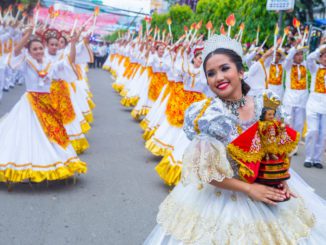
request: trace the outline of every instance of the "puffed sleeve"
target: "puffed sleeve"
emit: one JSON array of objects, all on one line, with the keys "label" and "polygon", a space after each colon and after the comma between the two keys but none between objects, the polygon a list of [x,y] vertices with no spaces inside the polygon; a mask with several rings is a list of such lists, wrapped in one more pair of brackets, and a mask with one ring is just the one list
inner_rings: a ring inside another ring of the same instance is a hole
[{"label": "puffed sleeve", "polygon": [[204,100],[194,103],[191,105],[189,107],[186,111],[185,113],[185,117],[183,129],[189,139],[189,140],[193,140],[194,137],[199,133],[197,128],[197,124],[198,120],[196,121],[194,120],[199,119],[200,114],[203,114],[206,107],[210,105],[211,101],[210,99],[206,99],[208,100]]},{"label": "puffed sleeve", "polygon": [[185,151],[183,161],[182,180],[183,184],[194,183],[199,184],[199,186],[209,183],[214,180],[220,182],[224,180],[224,178],[232,178],[234,174],[232,167],[227,158],[226,153],[226,148],[224,143],[230,136],[230,131],[233,130],[231,125],[228,125],[228,118],[217,100],[207,99],[200,102],[195,103],[189,107],[186,113],[184,129],[188,137],[192,141]]},{"label": "puffed sleeve", "polygon": [[183,184],[186,185],[190,183],[196,184],[200,187],[213,181],[222,182],[226,178],[231,178],[235,175],[232,168],[227,158],[225,146],[219,141],[211,136],[202,134],[195,138],[186,149],[183,158],[182,181]]},{"label": "puffed sleeve", "polygon": [[61,79],[66,81],[67,82],[73,82],[77,80],[78,80],[78,73],[76,69],[74,64],[70,61],[69,56],[65,56],[63,59],[53,64],[52,73],[51,75],[53,79]]}]

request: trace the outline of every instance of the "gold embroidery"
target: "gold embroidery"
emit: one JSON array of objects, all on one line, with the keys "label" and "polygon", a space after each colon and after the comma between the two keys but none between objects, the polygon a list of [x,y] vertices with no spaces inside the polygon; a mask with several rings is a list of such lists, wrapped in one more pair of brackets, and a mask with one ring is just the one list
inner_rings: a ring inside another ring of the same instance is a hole
[{"label": "gold embroidery", "polygon": [[35,66],[31,61],[27,59],[27,62],[31,67],[38,75],[41,79],[42,78],[46,77],[51,66],[51,63],[49,62],[46,67],[46,68],[42,70],[38,70]]},{"label": "gold embroidery", "polygon": [[306,80],[306,67],[302,65],[299,66],[300,74],[300,80],[299,78],[298,69],[297,65],[293,65],[291,69],[291,89],[298,90],[305,90],[307,85]]},{"label": "gold embroidery", "polygon": [[70,123],[74,120],[76,116],[70,97],[69,85],[64,81],[62,80],[56,80],[58,81],[53,81],[50,88],[51,93],[50,94],[51,99],[53,108],[58,111],[58,112],[61,116],[61,119],[64,125],[66,125]]},{"label": "gold embroidery", "polygon": [[203,115],[207,109],[210,105],[212,100],[210,97],[209,99],[207,99],[202,109],[197,116],[194,121],[194,129],[198,135],[199,133],[200,135],[200,131],[198,123],[199,120]]},{"label": "gold embroidery", "polygon": [[276,85],[280,85],[282,84],[283,68],[281,64],[277,64],[278,69],[279,71],[277,75],[277,69],[275,64],[271,64],[270,69],[268,84]]},{"label": "gold embroidery", "polygon": [[70,144],[69,138],[63,125],[60,114],[52,107],[52,101],[49,93],[42,93],[28,92],[28,99],[41,124],[43,129],[49,140],[54,142],[65,148]]},{"label": "gold embroidery", "polygon": [[324,93],[325,95],[326,91],[326,86],[325,82],[326,72],[326,68],[319,68],[316,75],[315,92],[318,93]]},{"label": "gold embroidery", "polygon": [[154,73],[150,82],[148,92],[148,96],[150,100],[155,101],[156,101],[164,86],[168,81],[167,77],[165,73],[161,72],[162,73]]},{"label": "gold embroidery", "polygon": [[197,92],[189,91],[185,91],[183,87],[183,83],[174,83],[174,85],[169,98],[166,109],[166,113],[167,119],[170,125],[177,127],[182,127],[184,122],[184,113],[186,110],[192,103],[200,101],[204,99],[205,95],[201,93]]}]

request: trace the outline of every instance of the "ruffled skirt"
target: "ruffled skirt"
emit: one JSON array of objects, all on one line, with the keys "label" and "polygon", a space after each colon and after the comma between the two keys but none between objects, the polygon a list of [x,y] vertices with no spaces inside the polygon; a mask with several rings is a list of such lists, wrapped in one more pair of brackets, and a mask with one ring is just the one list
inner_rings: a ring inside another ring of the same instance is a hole
[{"label": "ruffled skirt", "polygon": [[297,198],[292,198],[288,201],[278,203],[277,206],[270,206],[263,203],[254,201],[246,195],[242,193],[220,189],[210,185],[205,185],[202,189],[194,184],[190,184],[185,186],[181,183],[177,186],[173,190],[160,206],[157,218],[157,225],[146,240],[144,244],[167,244],[171,245],[178,244],[199,244],[203,245],[216,244],[296,244],[325,244],[326,240],[326,208],[324,200],[318,197],[304,181],[294,172],[291,172],[292,177],[289,182],[290,188],[300,196]]},{"label": "ruffled skirt", "polygon": [[[68,178],[72,176],[76,173],[86,173],[87,168],[85,163],[78,158],[71,144],[69,144],[69,140],[62,123],[54,114],[50,104],[41,107],[37,113],[34,111],[38,104],[45,100],[41,98],[37,99],[38,94],[25,93],[14,107],[0,123],[0,181],[5,182],[20,182],[25,180],[29,180],[33,182],[40,182],[46,180],[56,180]],[[49,96],[46,100],[51,101]],[[48,96],[43,94],[39,96]]]}]

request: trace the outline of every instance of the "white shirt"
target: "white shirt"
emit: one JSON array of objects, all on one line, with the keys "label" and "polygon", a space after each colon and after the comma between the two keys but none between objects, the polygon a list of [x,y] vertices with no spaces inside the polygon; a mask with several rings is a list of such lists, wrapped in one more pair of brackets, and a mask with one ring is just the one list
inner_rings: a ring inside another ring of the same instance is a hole
[{"label": "white shirt", "polygon": [[286,86],[285,91],[283,99],[283,104],[286,106],[290,106],[304,108],[305,109],[309,94],[308,89],[308,81],[307,77],[308,71],[306,74],[306,89],[302,90],[292,89],[291,86],[291,76],[292,66],[297,66],[294,68],[298,69],[298,75],[300,80],[301,73],[300,75],[300,65],[306,67],[306,62],[304,61],[300,64],[294,64],[293,59],[297,51],[294,47],[290,49],[288,54],[283,64],[283,69],[284,69],[286,73],[285,88]]},{"label": "white shirt", "polygon": [[[310,71],[311,75],[311,82],[310,93],[306,108],[308,110],[312,112],[317,113],[326,114],[326,94],[320,93],[316,93],[315,90],[316,76],[319,68],[326,68],[321,65],[316,63],[320,56],[320,49],[318,49],[307,56],[307,66]],[[324,79],[326,85],[326,75]]]}]

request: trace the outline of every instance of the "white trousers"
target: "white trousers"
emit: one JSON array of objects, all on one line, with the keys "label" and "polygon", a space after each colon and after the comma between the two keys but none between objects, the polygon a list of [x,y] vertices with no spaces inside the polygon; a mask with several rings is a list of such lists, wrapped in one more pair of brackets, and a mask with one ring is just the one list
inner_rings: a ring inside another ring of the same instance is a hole
[{"label": "white trousers", "polygon": [[293,129],[300,133],[301,137],[302,136],[302,132],[303,130],[306,117],[306,109],[304,108],[298,107],[294,107],[285,105],[284,108],[285,112],[290,116],[290,118],[289,122],[287,122]]},{"label": "white trousers", "polygon": [[0,68],[0,101],[1,101],[3,94],[4,83],[5,81],[4,82],[5,78],[5,69],[1,67]]},{"label": "white trousers", "polygon": [[326,144],[326,114],[323,114],[311,112],[307,111],[307,132],[305,145],[306,151],[306,156],[305,160],[306,162],[317,163],[321,163]]}]

